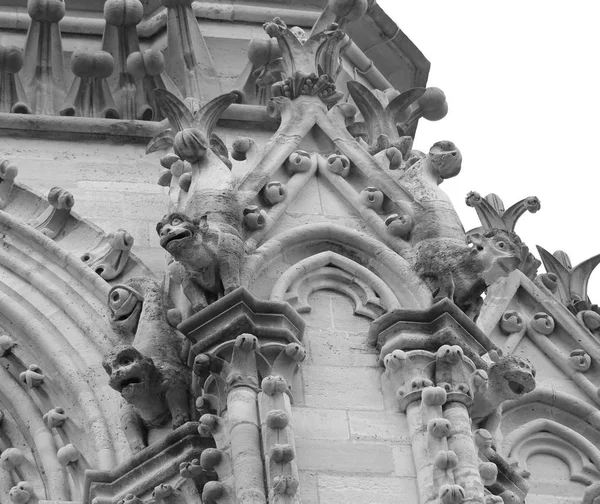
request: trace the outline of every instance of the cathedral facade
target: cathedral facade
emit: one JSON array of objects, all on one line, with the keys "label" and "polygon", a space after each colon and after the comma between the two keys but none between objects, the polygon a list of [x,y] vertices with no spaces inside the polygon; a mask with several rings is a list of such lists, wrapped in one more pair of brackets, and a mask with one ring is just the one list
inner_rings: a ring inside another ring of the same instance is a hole
[{"label": "cathedral facade", "polygon": [[[507,207],[498,195],[470,192],[464,201],[451,201],[442,188],[461,172],[461,148],[445,138],[431,146],[418,145],[418,122],[443,120],[449,108],[443,90],[427,86],[429,62],[374,0],[229,1],[151,0],[57,0],[1,0],[0,17],[0,504],[74,503],[101,504],[598,504],[600,497],[600,309],[587,297],[587,284],[600,255],[573,266],[565,252],[536,248],[516,232],[521,216],[541,210],[540,200],[530,195]],[[466,203],[478,216],[482,226],[466,231],[454,207]]]}]

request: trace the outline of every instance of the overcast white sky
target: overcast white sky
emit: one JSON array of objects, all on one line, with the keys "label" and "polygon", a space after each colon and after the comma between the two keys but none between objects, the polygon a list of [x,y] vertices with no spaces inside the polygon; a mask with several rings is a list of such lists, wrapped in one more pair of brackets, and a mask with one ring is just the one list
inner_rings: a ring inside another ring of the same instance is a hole
[{"label": "overcast white sky", "polygon": [[[443,120],[433,123],[421,120],[414,147],[426,152],[436,140],[453,140],[463,153],[463,167],[459,177],[445,181],[442,188],[451,196],[467,230],[479,224],[475,211],[463,204],[467,191],[475,190],[484,195],[493,192],[499,195],[507,207],[526,196],[533,195],[540,197],[542,208],[537,214],[524,214],[515,229],[537,257],[536,244],[552,252],[560,248],[569,254],[574,265],[600,252],[598,217],[600,209],[600,141],[600,2],[596,0],[574,0],[570,2],[550,0],[505,0],[501,2],[466,0],[421,0],[416,1],[376,0],[432,63],[428,85],[442,88],[449,102],[449,113]],[[588,293],[592,301],[600,305],[600,265],[592,275]]]}]

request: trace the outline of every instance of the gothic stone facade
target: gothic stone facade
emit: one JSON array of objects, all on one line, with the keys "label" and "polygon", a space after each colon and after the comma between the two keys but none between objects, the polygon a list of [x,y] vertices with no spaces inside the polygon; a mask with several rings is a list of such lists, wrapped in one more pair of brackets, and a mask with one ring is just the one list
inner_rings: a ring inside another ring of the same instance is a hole
[{"label": "gothic stone facade", "polygon": [[373,0],[236,1],[144,0],[37,0],[3,0],[0,17],[0,503],[203,504],[448,504],[471,503],[590,504],[600,501],[600,346],[600,310],[587,299],[587,281],[600,255],[573,267],[565,253],[538,248],[539,262],[515,231],[518,218],[541,207],[536,197],[527,197],[506,209],[498,196],[470,193],[465,201],[480,216],[481,228],[465,231],[441,184],[461,172],[461,150],[450,141],[413,147],[418,120],[440,120],[448,109],[443,91],[426,87],[429,63]]}]

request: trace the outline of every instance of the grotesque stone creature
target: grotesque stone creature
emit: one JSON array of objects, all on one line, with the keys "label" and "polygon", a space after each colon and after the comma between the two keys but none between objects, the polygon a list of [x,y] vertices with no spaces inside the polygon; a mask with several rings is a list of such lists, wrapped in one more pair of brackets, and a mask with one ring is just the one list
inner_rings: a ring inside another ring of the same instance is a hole
[{"label": "grotesque stone creature", "polygon": [[502,230],[495,229],[483,235],[474,233],[470,238],[471,246],[449,239],[426,240],[417,246],[414,266],[417,273],[427,284],[436,300],[446,297],[453,299],[457,306],[471,316],[477,313],[482,303],[481,295],[490,284],[499,277],[506,276],[517,268],[521,261],[521,242],[517,236]]},{"label": "grotesque stone creature", "polygon": [[507,355],[497,359],[487,370],[489,380],[487,390],[475,391],[474,397],[475,401],[472,416],[474,423],[479,424],[491,416],[499,413],[500,406],[504,401],[514,399],[534,390],[536,385],[535,378],[536,372],[529,360],[525,358],[513,355]]},{"label": "grotesque stone creature", "polygon": [[194,220],[181,213],[173,213],[164,217],[157,225],[157,232],[160,238],[160,245],[182,265],[182,286],[184,293],[191,303],[194,313],[207,306],[209,300],[214,299],[221,293],[227,294],[240,286],[240,272],[244,248],[239,232],[232,226],[222,222],[210,224],[206,215]]},{"label": "grotesque stone creature", "polygon": [[191,379],[189,371],[183,362],[183,336],[167,322],[167,308],[162,287],[154,280],[147,278],[134,278],[126,284],[116,285],[109,292],[108,304],[111,311],[112,324],[125,338],[134,335],[132,345],[120,345],[112,349],[104,356],[102,364],[109,377],[109,385],[121,394],[123,401],[121,409],[121,424],[132,451],[136,453],[145,447],[148,429],[162,426],[171,420],[174,429],[189,421]]}]

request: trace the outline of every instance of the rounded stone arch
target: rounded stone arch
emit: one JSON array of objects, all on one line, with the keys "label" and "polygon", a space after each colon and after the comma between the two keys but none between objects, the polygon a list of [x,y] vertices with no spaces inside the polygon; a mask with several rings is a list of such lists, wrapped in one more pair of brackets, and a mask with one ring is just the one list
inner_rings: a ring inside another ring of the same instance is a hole
[{"label": "rounded stone arch", "polygon": [[[406,260],[377,240],[363,233],[331,223],[319,223],[300,226],[280,234],[269,240],[248,257],[242,275],[242,284],[250,290],[264,297],[271,297],[271,293],[277,285],[276,295],[281,296],[281,286],[276,284],[286,272],[289,277],[298,280],[295,267],[309,271],[326,267],[330,264],[346,273],[359,272],[371,287],[376,286],[393,307],[416,308],[425,308],[431,304],[431,292],[416,274]],[[390,293],[395,298],[398,306],[390,300]]]},{"label": "rounded stone arch", "polygon": [[502,413],[502,422],[506,421],[511,425],[502,442],[502,451],[504,456],[518,461],[520,469],[528,470],[528,458],[537,455],[544,455],[560,459],[568,468],[570,482],[596,487],[600,479],[600,412],[593,406],[569,394],[545,387],[539,387],[517,400],[506,403]]},{"label": "rounded stone arch", "polygon": [[[9,470],[0,469],[0,491],[6,496],[12,486],[23,480],[30,481],[38,498],[42,500],[65,501],[80,500],[83,477],[87,468],[108,470],[131,455],[118,421],[119,395],[106,385],[106,374],[101,365],[103,355],[108,349],[121,342],[109,323],[109,311],[106,303],[110,285],[82,261],[76,247],[85,248],[83,240],[92,245],[104,235],[100,230],[74,215],[56,241],[26,223],[27,209],[34,215],[40,208],[32,210],[39,202],[35,195],[23,189],[16,201],[0,214],[0,333],[0,410],[3,420],[0,424],[0,449],[4,452],[10,448],[17,448],[15,464],[9,463]],[[66,466],[59,449],[71,443],[79,454],[78,464]],[[126,276],[150,272],[143,264],[136,259],[127,267]],[[62,408],[67,418],[60,426],[49,421],[45,414],[62,411],[55,408]]]}]

